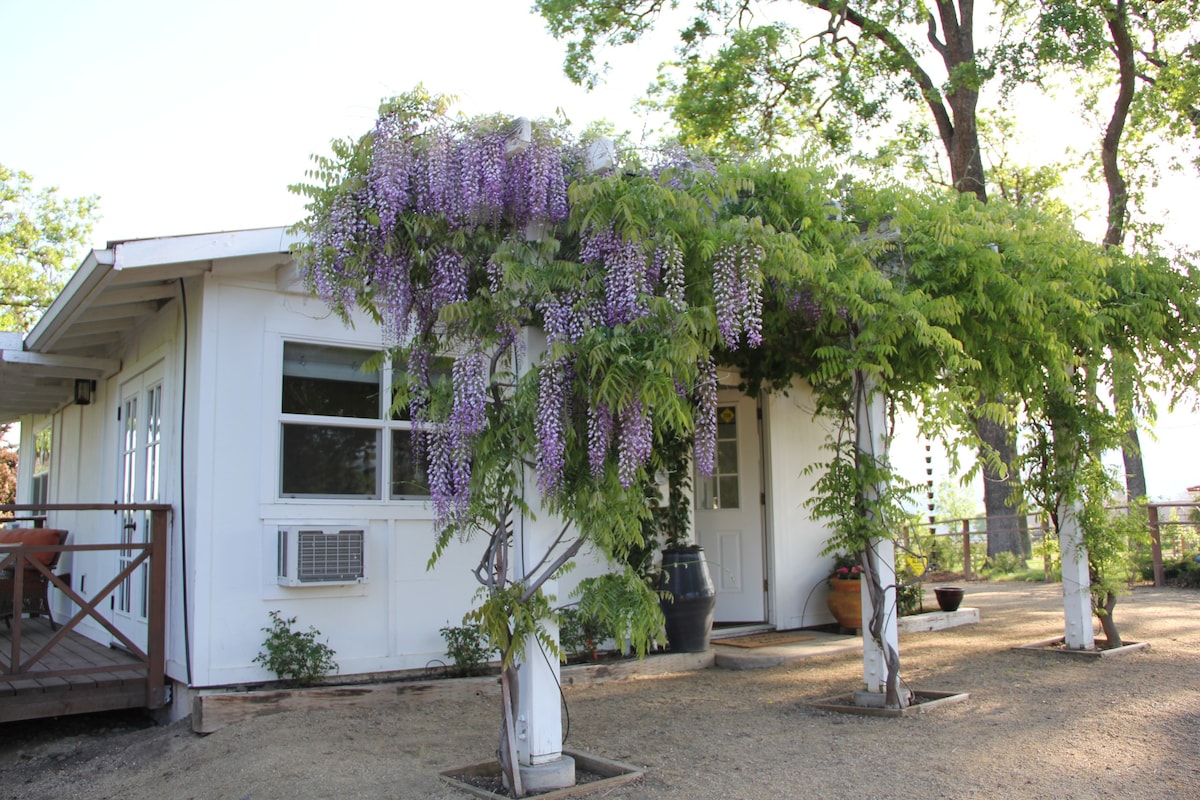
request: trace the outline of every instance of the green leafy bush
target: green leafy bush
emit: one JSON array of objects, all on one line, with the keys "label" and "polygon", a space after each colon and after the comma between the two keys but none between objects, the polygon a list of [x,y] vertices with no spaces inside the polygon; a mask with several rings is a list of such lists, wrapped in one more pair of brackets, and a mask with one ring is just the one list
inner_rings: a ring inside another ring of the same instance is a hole
[{"label": "green leafy bush", "polygon": [[988,558],[985,569],[992,574],[1003,575],[1010,575],[1026,569],[1025,559],[1022,555],[1010,552],[1000,552]]},{"label": "green leafy bush", "polygon": [[922,534],[917,537],[916,544],[916,550],[923,558],[927,564],[929,572],[962,572],[962,557],[961,538],[956,536]]},{"label": "green leafy bush", "polygon": [[446,652],[461,674],[469,675],[481,673],[492,657],[493,651],[488,645],[486,636],[481,626],[477,624],[470,624],[459,626],[445,626],[439,629],[446,644]]},{"label": "green leafy bush", "polygon": [[[1166,581],[1171,585],[1187,588],[1200,588],[1200,564],[1196,561],[1200,557],[1200,553],[1192,553],[1173,558],[1164,558],[1163,568]],[[1138,567],[1140,576],[1143,580],[1152,581],[1154,577],[1154,571],[1152,559],[1147,548],[1138,558]]]},{"label": "green leafy bush", "polygon": [[559,641],[563,656],[585,656],[595,660],[597,657],[599,645],[611,638],[602,622],[593,616],[584,614],[578,608],[566,607],[559,610]]},{"label": "green leafy bush", "polygon": [[900,616],[906,616],[920,613],[923,607],[923,584],[918,582],[910,584],[900,584],[897,588],[897,602]]},{"label": "green leafy bush", "polygon": [[270,611],[271,625],[262,629],[267,635],[263,645],[264,649],[255,657],[254,662],[262,664],[282,680],[289,681],[301,686],[308,686],[328,673],[337,671],[338,666],[333,657],[336,652],[325,643],[317,640],[321,633],[311,625],[307,632],[293,629],[297,621],[296,617],[283,618],[279,611]]}]

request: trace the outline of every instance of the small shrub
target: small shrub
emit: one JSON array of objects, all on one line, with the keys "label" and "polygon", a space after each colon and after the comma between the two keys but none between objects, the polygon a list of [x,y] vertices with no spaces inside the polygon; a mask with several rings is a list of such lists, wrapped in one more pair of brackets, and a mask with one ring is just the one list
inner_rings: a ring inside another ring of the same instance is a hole
[{"label": "small shrub", "polygon": [[482,628],[476,624],[459,626],[445,626],[439,629],[446,644],[446,653],[461,674],[470,675],[482,672],[485,666],[489,662],[492,652]]},{"label": "small shrub", "polygon": [[[1164,559],[1164,577],[1169,585],[1185,588],[1200,588],[1200,561],[1200,554],[1193,553],[1170,559]],[[1147,555],[1145,567],[1141,567],[1142,578],[1146,580],[1154,580],[1153,564]]]},{"label": "small shrub", "polygon": [[566,607],[559,610],[559,641],[563,656],[585,656],[595,660],[598,654],[598,646],[611,637],[601,622],[593,617],[583,614],[578,608]]},{"label": "small shrub", "polygon": [[906,616],[919,613],[923,607],[923,583],[917,582],[908,585],[901,584],[897,586],[898,616]]},{"label": "small shrub", "polygon": [[962,559],[961,538],[955,536],[923,534],[918,537],[916,548],[926,563],[928,572],[962,572]]},{"label": "small shrub", "polygon": [[300,686],[308,686],[328,673],[337,671],[338,666],[333,657],[336,653],[326,643],[316,640],[321,633],[311,625],[307,631],[299,631],[292,628],[298,620],[294,617],[284,619],[278,611],[270,611],[271,625],[262,629],[267,635],[263,645],[264,649],[255,657],[254,662],[262,664],[282,680],[290,681]]},{"label": "small shrub", "polygon": [[989,573],[996,575],[1010,575],[1027,569],[1025,559],[1021,554],[1009,552],[1000,552],[989,558],[986,563],[986,568]]}]

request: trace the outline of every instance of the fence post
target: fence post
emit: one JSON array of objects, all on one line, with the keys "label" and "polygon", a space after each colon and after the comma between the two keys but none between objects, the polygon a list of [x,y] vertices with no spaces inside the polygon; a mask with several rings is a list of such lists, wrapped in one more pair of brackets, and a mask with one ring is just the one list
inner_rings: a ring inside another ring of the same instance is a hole
[{"label": "fence post", "polygon": [[1154,586],[1159,587],[1165,586],[1165,579],[1158,511],[1157,505],[1149,504],[1147,506],[1149,528],[1151,540],[1151,546],[1154,577]]},{"label": "fence post", "polygon": [[970,534],[970,520],[965,518],[962,521],[963,552],[964,568],[964,581],[970,581],[972,578],[971,553]]},{"label": "fence post", "polygon": [[168,511],[157,507],[150,514],[150,572],[149,589],[150,593],[147,648],[147,708],[154,709],[163,707],[165,698],[165,645],[166,595],[168,519]]}]

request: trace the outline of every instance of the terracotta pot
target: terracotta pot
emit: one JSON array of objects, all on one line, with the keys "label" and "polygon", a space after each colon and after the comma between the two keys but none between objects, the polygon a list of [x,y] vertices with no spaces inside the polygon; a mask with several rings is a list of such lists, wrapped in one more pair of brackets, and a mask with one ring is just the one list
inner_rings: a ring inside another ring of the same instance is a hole
[{"label": "terracotta pot", "polygon": [[830,591],[827,597],[827,603],[830,611],[834,616],[841,627],[849,629],[861,629],[862,623],[861,580],[829,579]]},{"label": "terracotta pot", "polygon": [[940,609],[945,612],[954,612],[959,608],[964,596],[964,589],[960,587],[940,587],[934,589],[935,596]]}]

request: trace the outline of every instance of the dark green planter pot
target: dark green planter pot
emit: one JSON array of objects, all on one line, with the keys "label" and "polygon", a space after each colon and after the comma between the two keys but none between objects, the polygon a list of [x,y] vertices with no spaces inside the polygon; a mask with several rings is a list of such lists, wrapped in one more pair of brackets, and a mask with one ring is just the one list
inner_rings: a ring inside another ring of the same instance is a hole
[{"label": "dark green planter pot", "polygon": [[705,652],[709,647],[716,598],[714,585],[701,547],[694,545],[674,550],[664,551],[662,555],[662,577],[659,589],[671,594],[671,600],[661,600],[661,608],[666,619],[666,633],[671,652]]}]

